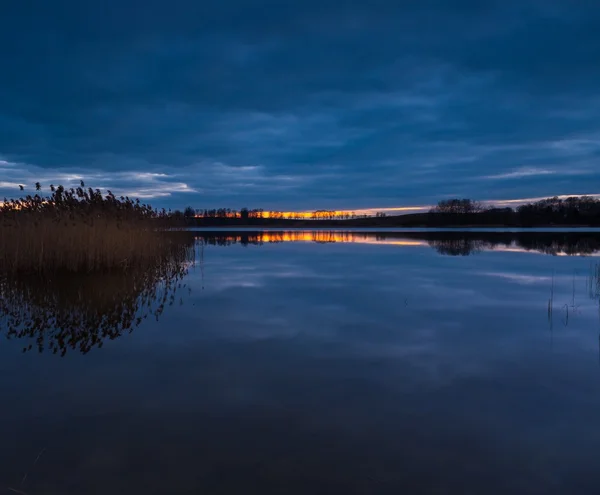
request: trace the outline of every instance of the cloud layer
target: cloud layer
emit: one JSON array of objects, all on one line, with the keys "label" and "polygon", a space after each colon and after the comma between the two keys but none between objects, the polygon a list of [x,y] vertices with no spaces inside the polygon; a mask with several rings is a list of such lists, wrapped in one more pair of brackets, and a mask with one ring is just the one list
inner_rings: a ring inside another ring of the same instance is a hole
[{"label": "cloud layer", "polygon": [[600,6],[591,1],[545,0],[512,1],[422,0],[418,2],[329,0],[279,1],[224,0],[220,2],[137,0],[79,2],[60,0],[51,3],[33,0],[0,6],[0,196],[17,194],[18,183],[73,183],[83,176],[90,185],[151,199],[158,206],[244,206],[283,209],[352,209],[430,204],[442,198],[459,195],[483,200],[599,193],[600,97],[596,83],[600,80]]}]

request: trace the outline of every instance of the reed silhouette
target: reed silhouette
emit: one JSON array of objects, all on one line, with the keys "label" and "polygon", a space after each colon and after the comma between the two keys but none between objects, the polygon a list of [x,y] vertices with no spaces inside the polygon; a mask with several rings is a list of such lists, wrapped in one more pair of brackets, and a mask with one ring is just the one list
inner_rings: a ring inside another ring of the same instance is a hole
[{"label": "reed silhouette", "polygon": [[588,278],[588,292],[590,298],[598,300],[600,306],[600,263],[596,262],[590,263],[590,268]]},{"label": "reed silhouette", "polygon": [[8,339],[23,339],[27,341],[23,348],[24,353],[29,350],[47,351],[64,356],[68,350],[78,350],[85,354],[95,347],[101,347],[106,339],[114,339],[134,329],[144,320],[149,317],[159,318],[166,306],[183,302],[183,298],[177,299],[177,292],[191,290],[181,281],[194,261],[195,247],[193,237],[182,233],[162,233],[166,237],[176,237],[153,261],[142,266],[133,266],[126,270],[115,270],[100,272],[70,272],[54,274],[42,273],[21,273],[7,272],[0,276],[0,327]]},{"label": "reed silhouette", "polygon": [[62,186],[50,186],[51,195],[45,197],[38,182],[35,187],[37,194],[9,200],[5,199],[0,209],[0,272],[22,272],[45,273],[59,270],[71,272],[142,267],[146,264],[152,264],[170,250],[170,238],[161,235],[161,230],[174,224],[174,217],[164,210],[159,211],[128,197],[116,197],[110,190],[105,196],[98,189],[86,188],[83,180],[78,188],[66,189]]}]

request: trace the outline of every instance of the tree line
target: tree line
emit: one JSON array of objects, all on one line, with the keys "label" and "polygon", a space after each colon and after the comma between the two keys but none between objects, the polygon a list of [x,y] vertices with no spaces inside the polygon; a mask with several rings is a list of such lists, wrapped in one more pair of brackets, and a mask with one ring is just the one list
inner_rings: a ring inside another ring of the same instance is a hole
[{"label": "tree line", "polygon": [[[267,211],[261,208],[255,209],[243,208],[239,210],[229,208],[207,209],[197,209],[189,206],[182,212],[176,209],[173,213],[174,216],[181,216],[185,218],[222,219],[261,219],[265,218],[276,219],[303,220],[307,219],[322,220],[331,220],[335,219],[346,220],[361,218],[368,218],[368,215],[359,215],[354,212],[350,212],[329,210],[316,210],[312,212],[301,212]],[[376,216],[385,216],[385,213],[378,212]]]},{"label": "tree line", "polygon": [[575,196],[566,198],[553,197],[523,204],[514,209],[510,207],[499,208],[494,206],[486,207],[481,203],[470,199],[450,199],[441,201],[429,211],[429,221],[435,223],[454,222],[463,223],[474,222],[480,224],[518,226],[555,225],[600,225],[600,201],[590,196]]},{"label": "tree line", "polygon": [[240,218],[244,219],[253,218],[264,218],[264,209],[253,209],[243,208],[239,210],[229,208],[207,209],[195,209],[189,206],[184,209],[183,216],[186,218]]},{"label": "tree line", "polygon": [[195,209],[189,205],[184,211],[167,211],[167,216],[185,219],[196,219],[202,223],[215,224],[237,224],[249,221],[253,223],[280,221],[297,221],[308,220],[331,221],[335,223],[354,220],[363,226],[428,226],[435,227],[461,225],[502,226],[520,226],[525,227],[551,225],[600,225],[600,201],[590,196],[581,196],[567,198],[553,197],[520,205],[516,208],[489,206],[481,202],[466,198],[456,198],[441,200],[426,213],[420,213],[390,216],[380,211],[371,216],[352,212],[328,210],[316,210],[310,213],[302,212],[266,211],[262,209],[243,208],[239,210],[227,208],[209,209]]}]

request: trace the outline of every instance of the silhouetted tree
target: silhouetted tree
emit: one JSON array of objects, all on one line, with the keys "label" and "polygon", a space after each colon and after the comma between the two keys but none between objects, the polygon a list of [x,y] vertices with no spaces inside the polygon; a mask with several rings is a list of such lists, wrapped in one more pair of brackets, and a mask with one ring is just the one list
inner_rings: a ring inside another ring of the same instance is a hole
[{"label": "silhouetted tree", "polygon": [[468,199],[449,199],[447,200],[443,200],[438,202],[437,206],[430,211],[434,213],[455,214],[468,214],[481,212],[483,209],[481,203]]}]

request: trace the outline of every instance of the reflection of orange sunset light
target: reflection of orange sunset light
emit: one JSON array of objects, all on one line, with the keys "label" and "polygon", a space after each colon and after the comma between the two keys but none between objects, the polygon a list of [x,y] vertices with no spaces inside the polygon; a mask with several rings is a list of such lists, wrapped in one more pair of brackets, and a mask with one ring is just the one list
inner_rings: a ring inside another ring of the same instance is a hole
[{"label": "reflection of orange sunset light", "polygon": [[545,252],[543,248],[537,249],[528,249],[519,245],[514,241],[506,245],[473,241],[472,245],[467,239],[449,240],[447,245],[438,239],[422,239],[402,236],[411,234],[389,235],[383,232],[349,231],[315,231],[297,230],[292,231],[276,230],[267,231],[227,232],[209,232],[207,236],[199,236],[195,238],[203,244],[214,245],[226,245],[240,243],[244,245],[258,245],[289,242],[296,243],[340,243],[406,247],[429,247],[434,248],[442,254],[451,254],[455,253],[465,255],[474,252],[484,251],[514,253],[524,253],[550,255],[562,257],[571,256],[583,256],[600,257],[600,250],[590,251],[585,249],[580,252],[560,250],[556,247],[550,248]]},{"label": "reflection of orange sunset light", "polygon": [[241,241],[244,236],[248,240],[266,243],[293,242],[339,243],[372,244],[385,245],[408,246],[428,246],[427,241],[422,241],[410,239],[389,239],[373,237],[372,235],[349,232],[307,231],[274,231],[270,232],[254,233],[243,236],[241,234],[225,236],[226,240],[234,241]]}]

